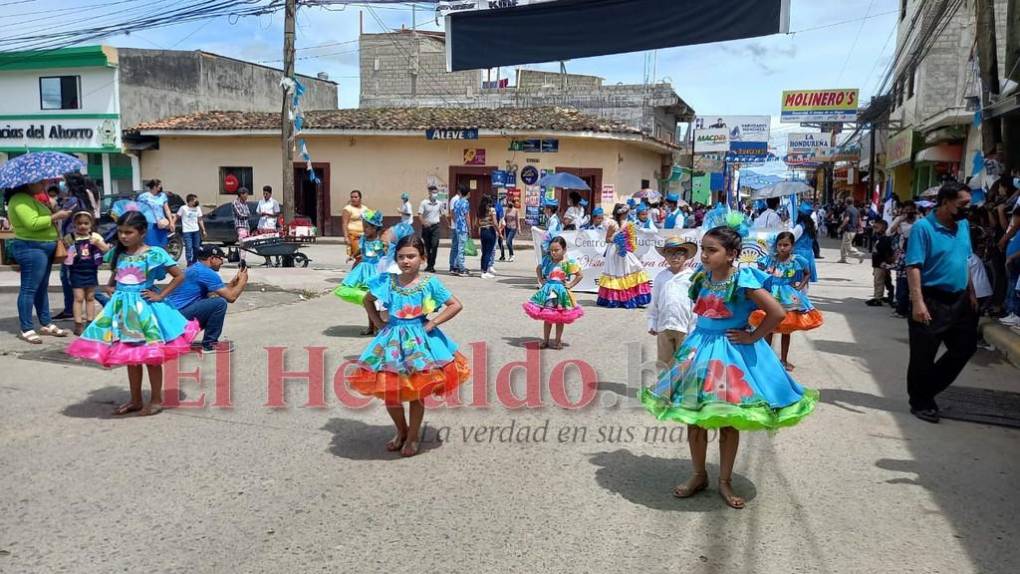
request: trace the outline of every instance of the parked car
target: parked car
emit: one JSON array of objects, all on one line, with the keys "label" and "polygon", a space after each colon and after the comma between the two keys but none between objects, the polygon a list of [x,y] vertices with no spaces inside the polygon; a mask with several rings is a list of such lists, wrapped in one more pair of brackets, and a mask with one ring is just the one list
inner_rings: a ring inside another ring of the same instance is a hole
[{"label": "parked car", "polygon": [[[205,229],[207,233],[203,239],[203,243],[218,243],[224,245],[233,245],[237,243],[238,239],[234,222],[232,201],[221,205],[210,211],[203,209]],[[250,214],[248,228],[253,231],[257,229],[259,220],[257,212],[258,201],[247,201]]]}]

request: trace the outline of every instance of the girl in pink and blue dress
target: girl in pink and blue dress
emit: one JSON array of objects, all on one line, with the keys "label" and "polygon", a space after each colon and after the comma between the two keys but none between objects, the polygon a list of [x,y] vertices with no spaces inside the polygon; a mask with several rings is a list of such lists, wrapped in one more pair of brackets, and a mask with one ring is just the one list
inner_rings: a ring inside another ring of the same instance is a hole
[{"label": "girl in pink and blue dress", "polygon": [[[583,315],[583,308],[578,304],[571,290],[582,278],[581,266],[566,255],[567,244],[563,237],[557,236],[550,240],[546,249],[546,253],[536,271],[540,285],[539,291],[527,302],[522,305],[526,314],[533,319],[543,321],[543,341],[539,347],[546,348],[561,349],[564,326],[574,322]],[[556,331],[555,343],[550,344],[550,336],[554,324]]]},{"label": "girl in pink and blue dress", "polygon": [[[822,314],[810,303],[807,294],[807,287],[811,277],[811,265],[803,256],[794,252],[795,238],[793,233],[787,231],[777,234],[774,254],[764,257],[759,263],[759,267],[770,277],[767,286],[771,295],[781,304],[786,312],[784,319],[775,329],[781,336],[781,362],[789,372],[795,368],[788,360],[792,332],[813,330],[823,324]],[[757,327],[765,317],[764,311],[756,310],[750,315],[749,322],[753,327]],[[766,336],[766,341],[771,347],[774,332]]]},{"label": "girl in pink and blue dress", "polygon": [[[677,352],[673,366],[663,374],[656,385],[642,390],[641,401],[658,420],[670,420],[688,425],[689,442],[695,475],[672,491],[675,497],[687,498],[706,488],[708,484],[706,465],[708,429],[719,429],[720,455],[719,494],[731,508],[743,508],[746,502],[732,490],[731,478],[739,443],[739,430],[772,430],[796,424],[813,410],[818,398],[817,391],[803,388],[791,378],[773,351],[762,339],[786,317],[783,308],[770,294],[766,287],[768,276],[755,268],[734,266],[742,245],[742,235],[730,227],[716,227],[705,233],[701,246],[701,268],[693,275],[690,296],[695,302],[693,310],[698,316],[696,327]],[[764,310],[765,317],[757,329],[750,330],[748,319],[754,309]]]},{"label": "girl in pink and blue dress", "polygon": [[[117,220],[118,245],[107,253],[106,259],[114,270],[108,287],[114,290],[110,300],[96,318],[84,330],[80,337],[67,347],[69,355],[108,367],[127,366],[131,397],[129,402],[119,406],[114,413],[120,415],[137,412],[142,416],[156,414],[162,410],[162,364],[190,351],[190,346],[200,329],[198,321],[187,321],[181,313],[163,300],[184,281],[184,276],[174,259],[162,248],[147,245],[144,240],[149,227],[146,217],[138,211],[128,211]],[[147,370],[151,389],[150,402],[143,405],[142,389],[143,365]],[[168,273],[173,281],[159,290],[154,289],[154,283],[164,278]]]}]

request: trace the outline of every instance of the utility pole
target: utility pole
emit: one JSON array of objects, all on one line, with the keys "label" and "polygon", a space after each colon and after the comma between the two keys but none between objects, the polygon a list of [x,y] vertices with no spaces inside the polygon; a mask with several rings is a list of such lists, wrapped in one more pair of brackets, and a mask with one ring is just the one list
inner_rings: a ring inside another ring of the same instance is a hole
[{"label": "utility pole", "polygon": [[[976,20],[976,36],[979,64],[979,69],[982,86],[981,95],[981,105],[983,109],[998,99],[999,91],[999,86],[995,23],[994,0],[975,0]],[[983,120],[981,128],[982,134],[982,151],[986,157],[995,154],[997,146],[1001,140],[1001,123],[999,118]],[[1016,3],[1011,0],[1010,6]]]},{"label": "utility pole", "polygon": [[[294,220],[295,208],[295,198],[293,160],[293,142],[291,142],[293,124],[290,117],[290,105],[291,91],[284,86],[282,101],[281,124],[282,170],[282,192],[284,221],[288,223]],[[286,0],[284,34],[284,79],[293,79],[294,73],[295,51],[295,26],[297,6],[297,0]]]}]

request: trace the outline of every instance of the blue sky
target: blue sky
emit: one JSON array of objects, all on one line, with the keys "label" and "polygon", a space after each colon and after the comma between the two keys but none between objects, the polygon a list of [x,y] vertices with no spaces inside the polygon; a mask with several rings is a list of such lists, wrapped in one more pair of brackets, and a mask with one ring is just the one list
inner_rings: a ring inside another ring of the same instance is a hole
[{"label": "blue sky", "polygon": [[[655,79],[667,81],[700,115],[778,115],[783,89],[860,88],[862,102],[871,97],[894,50],[898,0],[792,0],[790,34],[706,45],[658,50]],[[145,48],[199,49],[279,67],[282,56],[282,14],[231,21],[223,18],[112,37],[101,41],[112,45]],[[358,106],[358,66],[357,41],[360,8],[332,9],[305,6],[299,11],[297,35],[298,56],[297,71],[308,75],[323,71],[340,84],[342,108]],[[644,52],[568,61],[567,71],[604,76],[609,83],[639,83],[644,80]],[[0,23],[8,29],[24,29],[20,24],[39,15],[13,15],[84,5],[103,5],[99,0],[22,0],[14,4],[0,0]],[[411,27],[412,13],[409,6],[378,6],[374,12],[388,28]],[[113,11],[175,3],[171,0],[128,0],[118,7],[94,8],[90,16],[101,16]],[[52,28],[75,26],[82,16],[69,12],[43,21]],[[440,30],[433,13],[423,8],[417,11],[420,30]],[[785,132],[801,130],[795,126],[780,126],[774,116],[773,138],[776,144],[785,144]],[[364,10],[365,32],[384,31],[373,15]],[[558,71],[559,64],[528,66]],[[834,26],[830,25],[867,16],[879,16]]]}]

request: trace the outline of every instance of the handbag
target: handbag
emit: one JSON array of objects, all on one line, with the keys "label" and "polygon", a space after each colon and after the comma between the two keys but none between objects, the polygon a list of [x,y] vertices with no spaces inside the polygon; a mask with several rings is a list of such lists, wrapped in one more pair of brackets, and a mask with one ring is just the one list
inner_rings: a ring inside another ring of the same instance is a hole
[{"label": "handbag", "polygon": [[465,256],[473,257],[478,255],[478,248],[473,239],[469,237],[465,243],[464,252]]},{"label": "handbag", "polygon": [[58,239],[56,245],[55,251],[53,257],[53,262],[62,264],[67,257],[68,253],[66,245],[62,239]]}]

